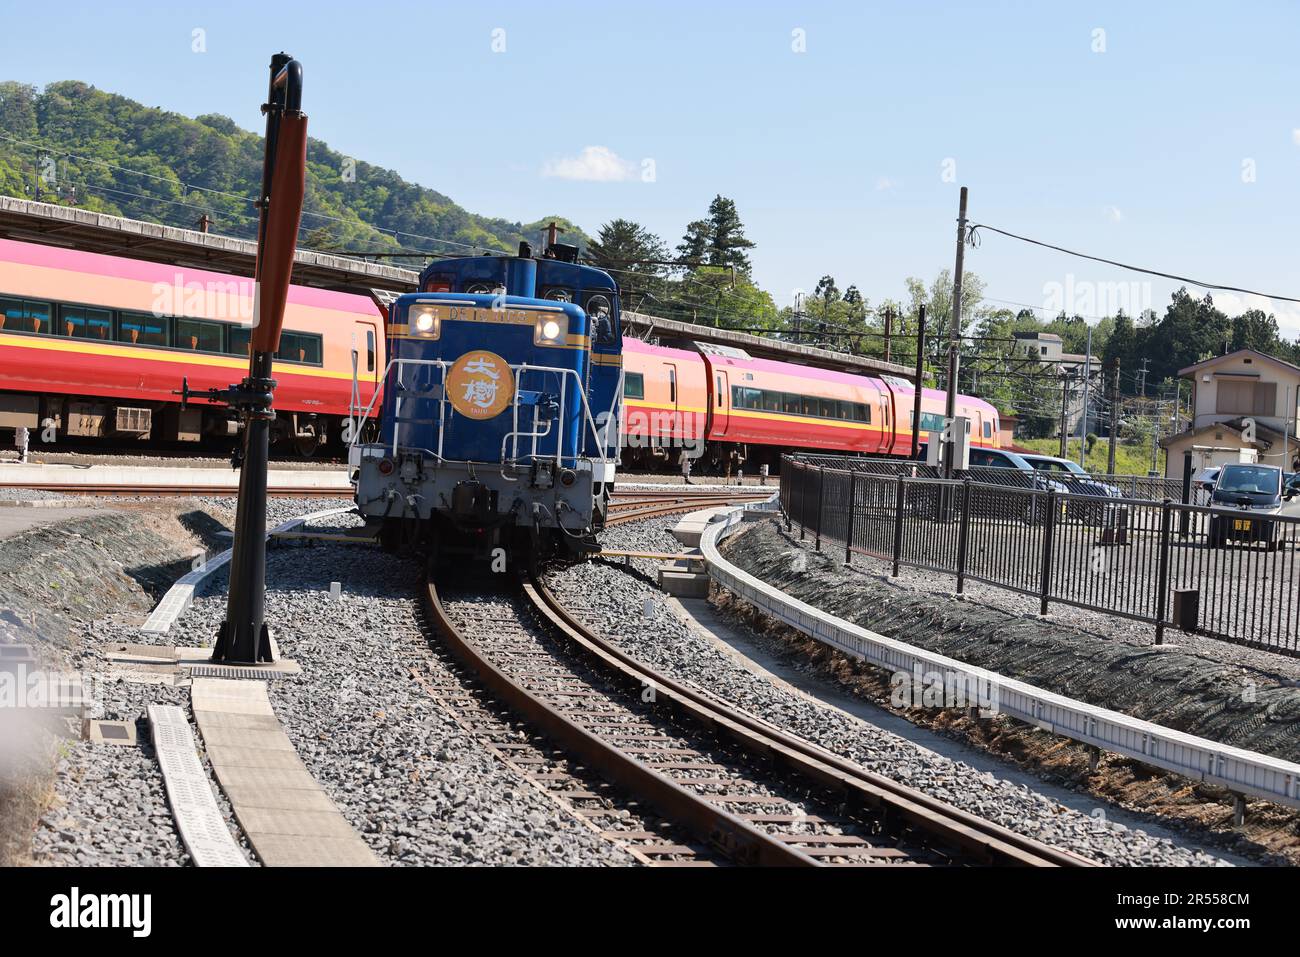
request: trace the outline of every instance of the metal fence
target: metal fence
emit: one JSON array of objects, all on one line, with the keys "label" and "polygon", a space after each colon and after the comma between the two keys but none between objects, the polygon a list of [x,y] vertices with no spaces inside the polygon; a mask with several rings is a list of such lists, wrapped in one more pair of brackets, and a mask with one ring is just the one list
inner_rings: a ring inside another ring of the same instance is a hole
[{"label": "metal fence", "polygon": [[[1030,472],[1013,468],[991,467],[974,467],[958,475],[986,484],[1025,488],[1046,488],[1054,482],[1070,493],[1087,494],[1098,485],[1109,486],[1121,497],[1160,502],[1167,498],[1176,501],[1182,501],[1182,484],[1180,480],[1161,477],[1092,473],[1085,477],[1070,473],[1038,471]],[[787,458],[813,466],[844,470],[864,474],[937,478],[939,474],[935,467],[912,460],[835,455],[801,454]],[[1202,489],[1193,487],[1189,501],[1194,504],[1207,504],[1209,495]]]},{"label": "metal fence", "polygon": [[1037,598],[1044,615],[1052,603],[1076,606],[1153,624],[1160,644],[1167,627],[1293,655],[1300,654],[1300,583],[1296,579],[1300,518],[1141,498],[1089,495],[987,483],[968,476],[957,480],[900,471],[889,475],[863,469],[817,466],[805,457],[785,457],[781,468],[780,500],[787,527],[813,539],[816,547],[841,547],[846,564],[859,554],[891,562],[894,576],[904,565],[954,576],[959,594],[969,579]]}]

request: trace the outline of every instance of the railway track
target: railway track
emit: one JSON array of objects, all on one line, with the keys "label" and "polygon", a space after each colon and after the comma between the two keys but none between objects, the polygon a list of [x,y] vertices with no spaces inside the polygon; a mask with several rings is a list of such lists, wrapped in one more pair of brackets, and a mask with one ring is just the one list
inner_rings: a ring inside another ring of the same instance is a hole
[{"label": "railway track", "polygon": [[[537,579],[529,579],[508,588],[428,584],[425,599],[430,627],[466,667],[476,689],[523,720],[526,730],[502,721],[479,695],[434,688],[459,695],[460,720],[475,734],[483,737],[534,784],[565,803],[583,820],[648,864],[675,866],[703,864],[896,866],[957,865],[1084,866],[1090,861],[1033,841],[864,769],[648,669],[580,624]],[[618,515],[618,523],[645,517],[646,506]],[[654,514],[698,506],[658,502]]]},{"label": "railway track", "polygon": [[[79,484],[36,482],[14,483],[0,483],[0,488],[17,488],[59,492],[72,495],[129,496],[235,496],[238,490],[235,486],[194,484],[182,486],[155,484]],[[310,486],[273,486],[268,489],[268,495],[278,497],[309,498],[352,498],[351,489]]]},{"label": "railway track", "polygon": [[[0,483],[0,487],[48,491],[69,494],[116,496],[231,496],[237,493],[236,486],[191,484],[185,485],[159,484],[109,483],[86,484],[33,481]],[[661,493],[637,491],[624,498],[615,498],[611,503],[610,512],[621,512],[643,508],[688,504],[692,507],[704,507],[741,501],[761,500],[770,496],[772,491],[732,494],[701,492],[690,493],[675,491]],[[337,498],[352,498],[351,488],[308,486],[270,486],[268,494],[279,497],[307,498],[312,497]]]}]

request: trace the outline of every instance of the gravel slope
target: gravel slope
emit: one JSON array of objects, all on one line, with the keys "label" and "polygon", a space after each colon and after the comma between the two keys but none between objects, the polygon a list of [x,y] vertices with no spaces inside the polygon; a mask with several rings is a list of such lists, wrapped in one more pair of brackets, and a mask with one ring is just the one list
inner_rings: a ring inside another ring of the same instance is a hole
[{"label": "gravel slope", "polygon": [[[270,699],[304,762],[381,860],[389,864],[532,864],[601,865],[630,863],[629,856],[562,812],[460,729],[413,679],[408,668],[418,664],[434,682],[452,679],[421,633],[417,597],[419,565],[355,546],[274,548],[269,556],[267,615],[284,655],[300,661],[304,674],[270,682]],[[149,747],[146,710],[149,703],[173,703],[189,709],[189,689],[115,682],[97,684],[94,717],[136,721],[142,748],[69,742],[60,749],[53,805],[38,825],[33,855],[37,863],[56,865],[184,865],[190,863],[171,820],[160,773]],[[103,650],[113,643],[149,641],[138,633],[139,612],[102,618],[86,626],[71,666],[92,678],[108,672]],[[210,645],[225,609],[226,574],[216,574],[170,634],[153,640],[166,645]],[[268,505],[268,527],[294,516],[347,502],[274,499]],[[232,515],[232,498],[200,499],[213,514]],[[322,527],[344,527],[356,520],[346,516],[316,521]],[[344,583],[341,601],[329,595],[332,580]],[[241,837],[218,790],[233,835]]]}]

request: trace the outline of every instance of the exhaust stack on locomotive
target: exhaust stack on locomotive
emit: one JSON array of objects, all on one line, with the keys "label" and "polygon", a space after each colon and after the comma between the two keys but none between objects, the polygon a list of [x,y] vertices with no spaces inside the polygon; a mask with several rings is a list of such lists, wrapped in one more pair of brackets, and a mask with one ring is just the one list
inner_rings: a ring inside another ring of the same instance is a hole
[{"label": "exhaust stack on locomotive", "polygon": [[379,441],[349,449],[359,509],[389,547],[418,546],[440,554],[494,558],[498,549],[514,550],[532,563],[547,554],[574,556],[599,549],[595,536],[604,524],[618,456],[618,422],[622,392],[622,344],[617,286],[606,272],[576,263],[576,249],[553,243],[542,258],[534,258],[528,243],[521,243],[518,255],[468,257],[434,262],[421,273],[419,291],[394,300],[387,319],[388,365],[384,376],[382,430]]}]

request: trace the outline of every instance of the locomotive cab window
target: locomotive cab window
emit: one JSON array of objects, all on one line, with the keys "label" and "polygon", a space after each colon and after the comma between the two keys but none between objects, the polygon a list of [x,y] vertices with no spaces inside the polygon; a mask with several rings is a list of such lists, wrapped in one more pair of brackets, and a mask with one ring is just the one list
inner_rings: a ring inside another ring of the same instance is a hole
[{"label": "locomotive cab window", "polygon": [[175,344],[178,348],[208,352],[222,352],[222,324],[214,322],[184,318],[178,318],[176,322],[176,340]]},{"label": "locomotive cab window", "polygon": [[584,308],[588,315],[595,342],[599,344],[606,345],[617,341],[610,295],[602,293],[596,293],[587,297]]},{"label": "locomotive cab window", "polygon": [[983,437],[986,439],[992,439],[992,423],[987,421],[983,423]]},{"label": "locomotive cab window", "polygon": [[642,373],[626,373],[624,381],[624,396],[627,398],[644,399],[644,377]]},{"label": "locomotive cab window", "polygon": [[117,333],[117,341],[137,345],[166,347],[169,343],[169,322],[167,318],[140,313],[120,312]]},{"label": "locomotive cab window", "polygon": [[107,340],[112,338],[112,313],[108,310],[97,309],[79,306],[60,306],[60,325],[62,334],[74,338]]},{"label": "locomotive cab window", "polygon": [[574,291],[568,287],[551,286],[543,288],[541,298],[552,301],[571,303],[575,301]]}]

